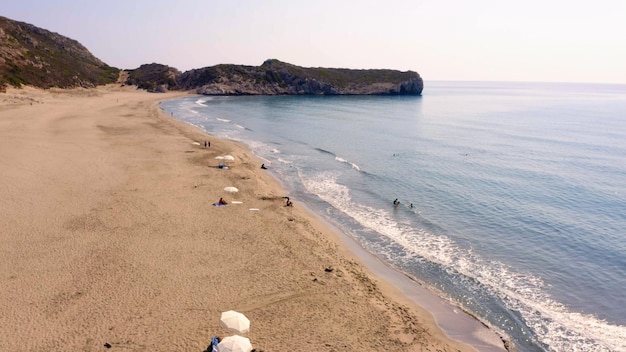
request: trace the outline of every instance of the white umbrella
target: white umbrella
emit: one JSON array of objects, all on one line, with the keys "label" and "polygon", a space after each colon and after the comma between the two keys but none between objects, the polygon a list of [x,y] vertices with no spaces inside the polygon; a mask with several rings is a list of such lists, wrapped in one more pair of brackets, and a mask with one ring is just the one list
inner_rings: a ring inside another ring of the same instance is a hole
[{"label": "white umbrella", "polygon": [[238,192],[238,189],[235,187],[229,186],[231,187],[225,187],[224,190],[226,192],[234,193]]},{"label": "white umbrella", "polygon": [[220,322],[222,327],[231,331],[238,333],[245,333],[249,331],[250,327],[250,322],[248,318],[244,314],[231,310],[220,313],[221,315]]},{"label": "white umbrella", "polygon": [[224,338],[217,346],[218,352],[251,352],[252,346],[249,339],[238,335],[229,336]]},{"label": "white umbrella", "polygon": [[223,158],[224,160],[229,161],[233,161],[236,159],[231,155],[225,155]]}]

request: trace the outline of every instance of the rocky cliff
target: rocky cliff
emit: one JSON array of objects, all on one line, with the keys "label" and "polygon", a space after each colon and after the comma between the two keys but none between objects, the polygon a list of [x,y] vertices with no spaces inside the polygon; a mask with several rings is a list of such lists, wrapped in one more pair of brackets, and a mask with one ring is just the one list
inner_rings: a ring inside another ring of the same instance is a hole
[{"label": "rocky cliff", "polygon": [[177,77],[177,89],[194,90],[199,94],[214,95],[371,95],[375,94],[388,95],[420,95],[423,88],[423,82],[418,73],[411,71],[404,72],[393,70],[360,70],[325,68],[306,68],[297,66],[273,59],[265,61],[261,66],[220,65],[187,71]]},{"label": "rocky cliff", "polygon": [[19,87],[23,84],[44,88],[57,87],[65,88],[74,87],[88,87],[115,82],[119,74],[119,69],[108,66],[94,56],[82,45],[76,41],[58,34],[39,28],[27,23],[19,22],[0,16],[0,90],[8,84]]}]

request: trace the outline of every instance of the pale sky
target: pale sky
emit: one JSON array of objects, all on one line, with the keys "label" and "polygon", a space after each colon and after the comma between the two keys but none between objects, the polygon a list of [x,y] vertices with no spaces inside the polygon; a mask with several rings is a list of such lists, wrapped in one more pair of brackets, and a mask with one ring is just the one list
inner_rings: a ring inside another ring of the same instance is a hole
[{"label": "pale sky", "polygon": [[306,67],[326,67],[359,69],[382,68],[417,71],[427,81],[444,80],[573,82],[626,83],[626,0],[517,0],[387,0],[381,1],[271,0],[4,0],[0,4],[0,15],[37,26],[79,41],[97,57],[112,66],[124,69],[134,69],[142,64],[155,62],[175,67],[182,71],[225,63],[257,65],[270,58]]}]

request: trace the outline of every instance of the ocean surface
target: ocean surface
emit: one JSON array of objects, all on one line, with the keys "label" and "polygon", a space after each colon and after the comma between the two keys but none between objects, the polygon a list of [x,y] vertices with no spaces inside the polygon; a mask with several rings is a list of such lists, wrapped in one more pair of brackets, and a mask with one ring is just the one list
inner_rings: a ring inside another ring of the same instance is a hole
[{"label": "ocean surface", "polygon": [[248,145],[283,184],[296,204],[302,202],[360,243],[363,247],[397,269],[408,274],[477,317],[492,328],[510,338],[516,351],[626,351],[626,85],[468,82],[426,82],[422,97],[378,96],[307,97],[297,96],[250,97],[190,97],[162,102],[161,109],[217,137],[240,141]]}]

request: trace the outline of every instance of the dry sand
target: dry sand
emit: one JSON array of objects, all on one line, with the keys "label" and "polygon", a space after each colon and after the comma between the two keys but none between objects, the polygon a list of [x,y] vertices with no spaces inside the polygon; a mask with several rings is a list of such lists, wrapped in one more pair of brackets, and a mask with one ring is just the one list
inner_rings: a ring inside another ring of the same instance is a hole
[{"label": "dry sand", "polygon": [[[247,335],[255,348],[268,351],[473,351],[471,347],[449,339],[436,324],[432,316],[393,287],[376,279],[341,242],[335,232],[298,204],[286,208],[279,183],[259,168],[260,162],[246,148],[230,141],[217,140],[160,112],[157,102],[182,94],[149,94],[130,87],[109,86],[88,90],[64,90],[10,89],[0,96],[0,324],[0,351],[104,351],[105,342],[118,351],[205,351],[212,336],[231,335],[219,326],[219,312],[232,309],[245,313],[253,323]],[[228,170],[218,169],[215,156],[230,154],[236,158]],[[221,207],[212,206],[220,197],[243,203]],[[223,192],[225,186],[236,186],[240,192],[232,194]],[[211,148],[203,148],[204,140],[210,140]]]}]

